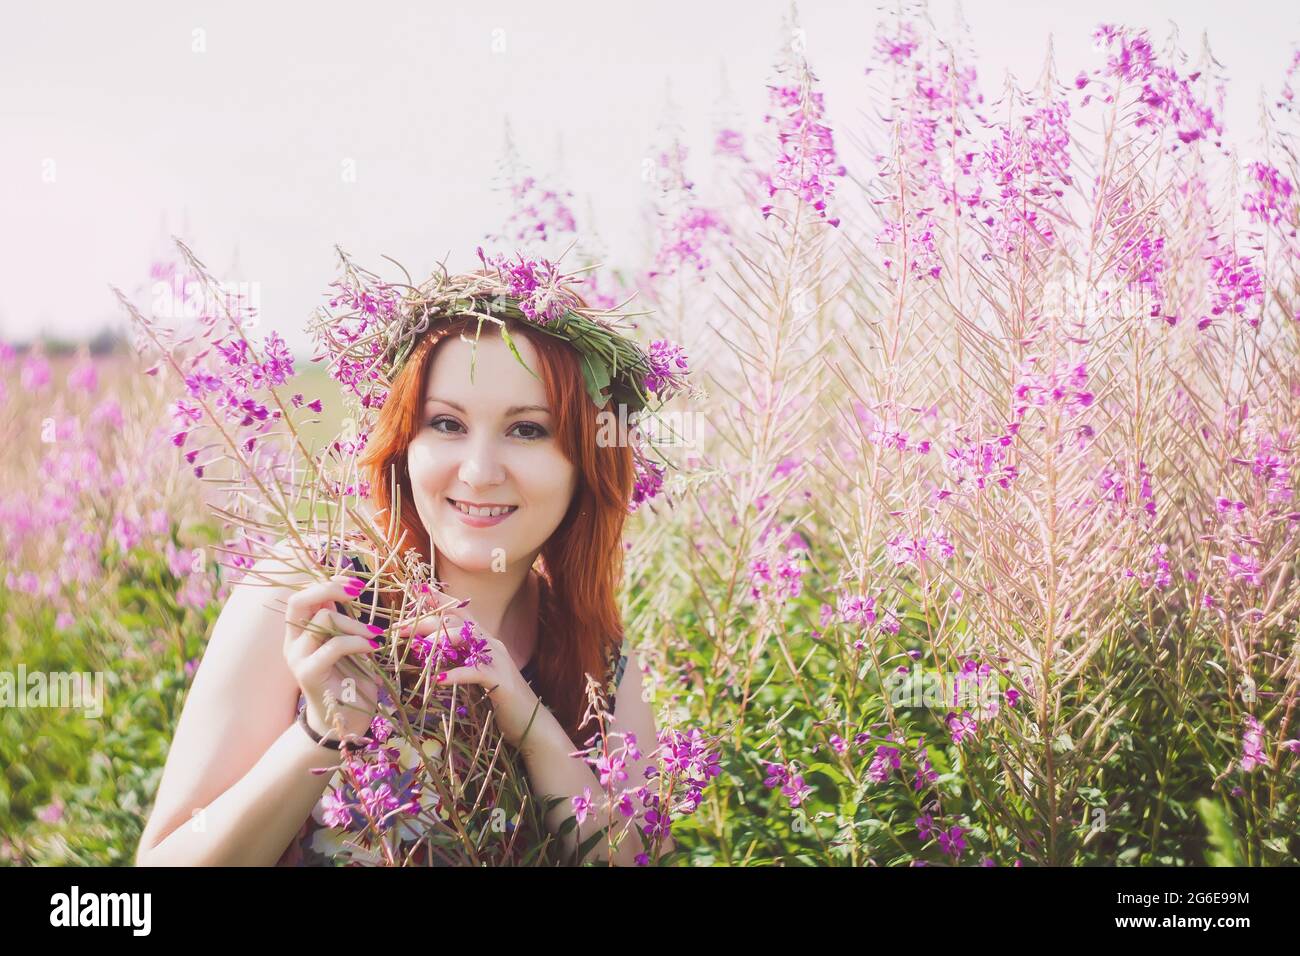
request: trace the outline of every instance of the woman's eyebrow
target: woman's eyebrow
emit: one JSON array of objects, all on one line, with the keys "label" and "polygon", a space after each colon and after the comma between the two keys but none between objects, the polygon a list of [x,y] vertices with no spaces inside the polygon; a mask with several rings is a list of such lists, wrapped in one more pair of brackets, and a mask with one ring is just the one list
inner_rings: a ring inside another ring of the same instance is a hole
[{"label": "woman's eyebrow", "polygon": [[[507,409],[505,413],[507,417],[527,411],[537,411],[550,414],[550,410],[546,406],[540,405],[524,405],[522,406],[513,406]],[[432,396],[426,398],[426,404],[438,402],[446,404],[463,413],[466,413],[464,407],[454,402]]]}]

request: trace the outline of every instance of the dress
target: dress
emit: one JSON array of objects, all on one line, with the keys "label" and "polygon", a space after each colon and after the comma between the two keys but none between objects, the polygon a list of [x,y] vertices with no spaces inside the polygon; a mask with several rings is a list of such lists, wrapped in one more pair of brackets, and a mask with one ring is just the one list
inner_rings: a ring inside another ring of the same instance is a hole
[{"label": "dress", "polygon": [[[379,859],[368,860],[345,843],[347,833],[327,826],[328,798],[343,782],[342,771],[337,771],[309,816],[275,865],[280,866],[339,866],[336,855],[346,848],[354,860],[379,864]],[[605,682],[603,688],[608,710],[614,712],[616,691],[625,671],[627,661],[626,644],[612,649],[606,660]],[[375,606],[375,612],[362,611],[357,619],[366,624],[387,624],[388,620],[371,588],[367,587],[357,598],[359,604]],[[400,752],[399,765],[409,772],[420,760],[409,743],[395,737],[386,742],[384,746],[396,746]],[[535,689],[536,674],[536,654],[520,670],[520,674]],[[422,748],[429,757],[435,759],[440,756],[440,746],[436,740],[428,739]],[[368,567],[358,555],[347,555],[355,571],[364,576],[368,574]],[[305,698],[300,692],[297,709],[300,714],[306,707]],[[599,749],[604,742],[598,732],[592,745]],[[335,604],[340,613],[347,613],[343,605]]]}]

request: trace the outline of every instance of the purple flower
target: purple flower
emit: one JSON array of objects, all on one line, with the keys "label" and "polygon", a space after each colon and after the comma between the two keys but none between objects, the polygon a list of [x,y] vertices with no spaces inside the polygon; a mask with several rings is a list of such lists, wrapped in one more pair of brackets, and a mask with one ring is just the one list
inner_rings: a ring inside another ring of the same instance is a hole
[{"label": "purple flower", "polygon": [[395,729],[392,723],[382,716],[376,715],[371,722],[369,730],[369,736],[378,744],[383,744],[389,739]]},{"label": "purple flower", "polygon": [[669,729],[660,733],[660,763],[664,773],[680,777],[690,785],[700,786],[721,773],[720,761],[717,752],[707,745],[699,728],[694,726],[688,733]]},{"label": "purple flower", "polygon": [[1243,201],[1242,208],[1249,213],[1251,220],[1282,227],[1289,221],[1293,210],[1292,197],[1294,190],[1292,183],[1275,167],[1258,162],[1250,162],[1247,167],[1250,177],[1259,187],[1258,191],[1247,193]]},{"label": "purple flower", "polygon": [[484,667],[492,664],[492,655],[486,638],[477,637],[475,633],[476,629],[472,621],[466,620],[462,624],[459,634],[463,641],[461,647],[464,657],[462,662],[465,667]]},{"label": "purple flower", "polygon": [[67,378],[67,384],[70,389],[84,391],[89,394],[95,392],[98,386],[98,370],[94,361],[88,357],[84,357],[70,371]]},{"label": "purple flower", "polygon": [[694,265],[697,274],[701,279],[710,262],[703,251],[711,235],[725,236],[730,234],[730,229],[717,212],[700,206],[691,205],[681,211],[673,221],[662,230],[659,248],[656,254],[655,268],[649,272],[649,277],[676,274],[681,267],[688,264]]},{"label": "purple flower", "polygon": [[955,744],[961,744],[967,739],[974,738],[977,728],[977,722],[969,711],[963,711],[960,715],[949,713],[947,721],[952,739]]},{"label": "purple flower", "polygon": [[795,777],[782,787],[782,793],[788,797],[792,808],[800,807],[812,792],[812,788],[805,784],[804,779],[801,775]]},{"label": "purple flower", "polygon": [[891,559],[898,565],[911,564],[919,568],[925,563],[932,560],[943,562],[954,554],[954,548],[942,531],[931,535],[925,535],[915,539],[896,534],[887,540],[886,549]]},{"label": "purple flower", "polygon": [[323,823],[330,828],[345,829],[353,824],[353,814],[346,801],[332,790],[321,797],[321,802],[323,813]]},{"label": "purple flower", "polygon": [[571,802],[579,825],[583,824],[592,809],[591,792],[589,787],[585,787],[582,795],[572,797]]},{"label": "purple flower", "polygon": [[[1262,304],[1264,297],[1263,281],[1252,259],[1244,255],[1233,255],[1229,249],[1210,256],[1211,287],[1210,292],[1211,314],[1216,316],[1226,312],[1237,315],[1244,315],[1252,304]],[[1246,323],[1255,328],[1260,323],[1259,315],[1252,310],[1252,314]]]},{"label": "purple flower", "polygon": [[264,345],[266,359],[261,367],[261,376],[269,387],[283,385],[294,373],[294,360],[286,344],[277,332],[272,331],[266,338]]},{"label": "purple flower", "polygon": [[653,340],[648,351],[649,370],[645,377],[645,389],[657,395],[679,389],[682,385],[682,379],[689,372],[687,359],[683,347],[668,340]]},{"label": "purple flower", "polygon": [[1256,559],[1248,555],[1239,554],[1234,551],[1230,553],[1227,559],[1228,572],[1230,579],[1241,579],[1252,586],[1257,587],[1262,586],[1261,567]]},{"label": "purple flower", "polygon": [[501,235],[488,238],[527,243],[533,242],[546,243],[552,234],[576,232],[576,219],[566,200],[574,198],[572,192],[547,188],[533,176],[527,175],[511,186],[513,209]]},{"label": "purple flower", "polygon": [[789,772],[785,765],[777,763],[769,763],[765,765],[764,771],[767,776],[763,783],[769,788],[786,784],[790,778]]},{"label": "purple flower", "polygon": [[1258,720],[1252,715],[1246,714],[1245,719],[1245,728],[1243,735],[1241,769],[1247,772],[1251,772],[1258,766],[1268,766],[1269,762],[1263,748],[1263,729]]},{"label": "purple flower", "polygon": [[878,34],[876,44],[876,51],[880,56],[896,65],[903,65],[918,47],[920,42],[916,35],[914,26],[908,22],[902,22],[899,26],[898,36],[892,37]]},{"label": "purple flower", "polygon": [[634,459],[635,472],[634,485],[629,511],[636,511],[641,504],[656,497],[661,492],[665,470],[663,466],[642,454],[637,454]]},{"label": "purple flower", "polygon": [[510,262],[504,254],[486,257],[480,246],[476,251],[485,268],[493,266],[505,284],[509,295],[519,300],[519,308],[529,320],[543,325],[561,318],[573,304],[563,288],[558,270],[555,264],[543,258],[531,258],[517,252],[517,262]]},{"label": "purple flower", "polygon": [[[782,114],[778,117],[767,115],[764,120],[778,126],[779,154],[774,168],[766,180],[770,199],[780,192],[788,192],[803,202],[810,203],[818,216],[833,226],[838,226],[839,219],[826,219],[826,200],[833,195],[835,184],[833,177],[846,176],[846,168],[837,161],[831,128],[820,122],[824,112],[823,95],[810,89],[816,79],[805,63],[801,63],[799,82],[797,86],[768,86],[772,104]],[[774,206],[766,203],[761,210],[765,219],[770,216]]]},{"label": "purple flower", "polygon": [[966,845],[963,835],[964,831],[961,827],[954,826],[949,831],[939,831],[937,837],[941,851],[958,858]]},{"label": "purple flower", "polygon": [[379,819],[398,809],[400,802],[388,783],[380,783],[377,787],[371,788],[367,787],[359,791],[358,796],[368,816]]},{"label": "purple flower", "polygon": [[[798,597],[802,589],[802,560],[805,552],[800,548],[792,548],[781,558],[774,574],[766,559],[759,558],[753,561],[750,568],[751,594],[755,599],[760,599],[770,591],[777,602],[783,604],[788,600]],[[774,590],[765,586],[779,580],[780,586]]]},{"label": "purple flower", "polygon": [[657,840],[670,833],[672,824],[668,816],[655,809],[647,811],[644,818],[646,822],[642,829],[644,834],[652,840]]},{"label": "purple flower", "polygon": [[1141,88],[1136,97],[1137,115],[1134,126],[1150,128],[1154,133],[1167,126],[1171,127],[1179,143],[1186,144],[1205,137],[1209,132],[1222,135],[1222,126],[1212,110],[1196,96],[1191,87],[1199,72],[1183,78],[1172,68],[1158,63],[1145,30],[1132,30],[1103,24],[1094,33],[1094,38],[1108,50],[1108,60],[1103,74]]},{"label": "purple flower", "polygon": [[596,759],[596,768],[599,774],[599,779],[602,786],[608,787],[612,781],[616,782],[628,779],[623,758],[617,754],[611,755],[602,755]]},{"label": "purple flower", "polygon": [[938,773],[932,767],[925,749],[922,745],[917,751],[914,757],[918,764],[918,769],[915,774],[913,787],[915,791],[920,791],[927,785],[935,783],[938,778]]},{"label": "purple flower", "polygon": [[29,392],[39,391],[49,383],[50,377],[50,365],[43,356],[37,353],[29,353],[23,364],[21,371],[21,386],[24,391]]},{"label": "purple flower", "polygon": [[922,840],[929,840],[934,830],[934,822],[931,814],[926,813],[915,821],[916,828],[919,836]]},{"label": "purple flower", "polygon": [[872,782],[881,783],[887,781],[891,775],[892,771],[900,768],[901,762],[898,749],[884,745],[879,745],[866,774]]}]

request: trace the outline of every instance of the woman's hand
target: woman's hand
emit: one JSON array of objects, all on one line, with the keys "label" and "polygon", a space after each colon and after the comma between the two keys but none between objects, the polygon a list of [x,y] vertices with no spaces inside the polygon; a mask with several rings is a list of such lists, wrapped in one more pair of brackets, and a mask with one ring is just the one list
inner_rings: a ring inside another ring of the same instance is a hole
[{"label": "woman's hand", "polygon": [[352,601],[364,587],[364,581],[341,573],[328,581],[314,583],[294,593],[286,603],[286,624],[283,647],[285,659],[305,698],[305,715],[308,725],[318,734],[337,737],[334,725],[328,718],[327,696],[336,702],[335,714],[345,734],[366,735],[376,710],[380,680],[367,676],[359,662],[344,661],[350,656],[369,654],[383,645],[376,637],[384,632],[382,628],[366,625],[333,609],[334,603]]},{"label": "woman's hand", "polygon": [[507,743],[517,749],[540,701],[519,670],[505,645],[497,638],[487,634],[470,619],[451,611],[441,614],[430,615],[398,630],[399,634],[443,635],[460,653],[461,660],[470,650],[470,641],[462,632],[462,625],[467,621],[474,626],[473,640],[482,646],[465,665],[452,667],[434,678],[441,685],[477,684],[483,687],[493,707],[498,729]]}]

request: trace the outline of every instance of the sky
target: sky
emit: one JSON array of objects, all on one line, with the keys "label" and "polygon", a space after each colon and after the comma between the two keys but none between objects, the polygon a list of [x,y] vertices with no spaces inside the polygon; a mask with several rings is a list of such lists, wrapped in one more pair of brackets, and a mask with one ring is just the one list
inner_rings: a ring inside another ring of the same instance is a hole
[{"label": "sky", "polygon": [[[452,269],[475,265],[474,249],[503,221],[506,207],[497,177],[507,121],[523,161],[575,193],[574,208],[616,264],[630,265],[645,253],[642,217],[651,196],[642,172],[668,121],[680,126],[691,172],[703,176],[719,117],[731,112],[751,135],[759,128],[789,0],[606,2],[343,3],[192,2],[56,3],[6,4],[0,57],[0,339],[24,343],[43,333],[76,339],[126,322],[109,288],[143,289],[151,261],[167,252],[171,233],[187,236],[199,258],[225,279],[257,284],[264,329],[278,329],[300,355],[309,349],[304,322],[335,275],[335,244],[367,264],[386,254],[425,273],[444,257]],[[1176,26],[1185,48],[1198,51],[1202,32],[1231,80],[1225,112],[1227,138],[1249,147],[1263,88],[1275,93],[1300,33],[1300,5],[1250,0],[1091,0],[968,0],[962,5],[985,92],[997,92],[1008,72],[1025,86],[1038,78],[1050,39],[1062,77],[1099,64],[1090,33],[1100,21],[1149,28],[1158,44]],[[863,71],[879,17],[875,3],[806,0],[797,5],[810,62],[825,95],[829,124],[850,123],[867,107]],[[935,2],[930,14],[940,26],[952,22],[954,4]]]}]

